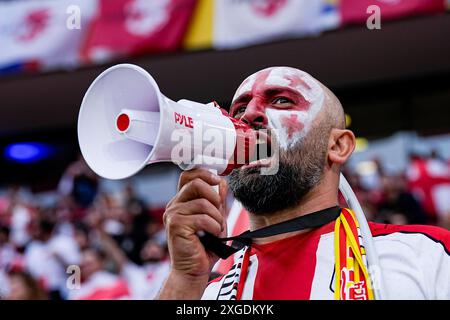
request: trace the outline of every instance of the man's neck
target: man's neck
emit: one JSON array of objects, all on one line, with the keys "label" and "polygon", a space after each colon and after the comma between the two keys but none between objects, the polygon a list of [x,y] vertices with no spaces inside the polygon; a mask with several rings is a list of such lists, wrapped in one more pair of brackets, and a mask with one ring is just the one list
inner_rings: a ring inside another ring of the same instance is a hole
[{"label": "man's neck", "polygon": [[[250,222],[250,230],[256,230],[271,225],[316,212],[330,207],[338,205],[337,195],[335,189],[331,188],[318,186],[309,192],[301,201],[297,206],[266,215],[256,215],[249,212]],[[261,244],[275,241],[290,237],[297,234],[309,231],[309,229],[288,233],[278,235],[261,239],[255,239],[255,243]]]}]

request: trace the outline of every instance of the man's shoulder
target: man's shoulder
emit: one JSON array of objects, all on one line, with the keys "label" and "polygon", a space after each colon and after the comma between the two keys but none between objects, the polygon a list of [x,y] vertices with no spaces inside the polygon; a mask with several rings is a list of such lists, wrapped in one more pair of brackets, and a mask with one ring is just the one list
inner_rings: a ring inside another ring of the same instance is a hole
[{"label": "man's shoulder", "polygon": [[439,227],[426,225],[396,225],[376,223],[370,222],[369,224],[374,241],[383,240],[389,241],[390,240],[413,244],[419,242],[429,243],[430,245],[434,243],[438,245],[450,256],[450,231]]}]

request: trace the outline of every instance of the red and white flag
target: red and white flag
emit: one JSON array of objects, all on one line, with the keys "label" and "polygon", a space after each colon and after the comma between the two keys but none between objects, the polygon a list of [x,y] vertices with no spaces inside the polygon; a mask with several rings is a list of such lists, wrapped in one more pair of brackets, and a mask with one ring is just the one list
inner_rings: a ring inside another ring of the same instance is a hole
[{"label": "red and white flag", "polygon": [[215,0],[213,28],[213,46],[220,49],[241,47],[245,46],[269,41],[274,39],[311,34],[319,32],[322,29],[320,16],[323,8],[323,0],[244,0],[240,1],[228,0]]},{"label": "red and white flag", "polygon": [[100,0],[100,8],[98,16],[92,23],[88,38],[83,50],[83,57],[88,61],[106,61],[114,57],[132,55],[143,53],[172,51],[178,49],[194,9],[196,0]]},{"label": "red and white flag", "polygon": [[433,218],[437,216],[447,216],[450,212],[450,165],[442,161],[435,159],[416,158],[412,161],[407,170],[408,186],[410,190],[419,200],[427,213]]},{"label": "red and white flag", "polygon": [[32,64],[40,68],[50,68],[62,66],[70,67],[79,63],[79,51],[90,20],[97,8],[97,0],[61,0],[57,1],[47,0],[39,1],[22,1],[0,2],[0,70],[12,65],[25,64]]},{"label": "red and white flag", "polygon": [[371,13],[367,13],[368,7],[375,5],[380,8],[381,17],[381,21],[394,19],[407,16],[420,15],[431,13],[444,11],[444,0],[341,0],[341,11],[342,21],[344,24],[365,22]]}]

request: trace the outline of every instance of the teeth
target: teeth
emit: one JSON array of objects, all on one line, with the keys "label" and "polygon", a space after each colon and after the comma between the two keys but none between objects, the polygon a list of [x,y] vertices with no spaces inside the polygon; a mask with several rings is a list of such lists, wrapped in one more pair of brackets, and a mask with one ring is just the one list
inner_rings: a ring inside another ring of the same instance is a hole
[{"label": "teeth", "polygon": [[253,161],[248,164],[251,165],[258,164],[261,165],[266,165],[271,163],[271,159],[267,159],[269,158],[265,159],[262,159]]}]

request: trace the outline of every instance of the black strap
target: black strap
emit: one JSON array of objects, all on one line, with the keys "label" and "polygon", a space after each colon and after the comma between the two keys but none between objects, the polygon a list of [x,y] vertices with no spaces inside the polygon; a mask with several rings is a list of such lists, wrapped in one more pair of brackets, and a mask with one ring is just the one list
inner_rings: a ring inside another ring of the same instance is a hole
[{"label": "black strap", "polygon": [[[207,233],[199,238],[206,249],[214,253],[222,259],[225,259],[241,249],[245,246],[251,245],[253,239],[259,238],[263,238],[290,232],[319,227],[333,221],[340,215],[341,209],[339,206],[334,206],[329,208],[305,215],[289,220],[253,231],[246,231],[237,236],[225,238],[219,238],[208,233]],[[233,240],[231,246],[223,243],[230,240]]]}]

